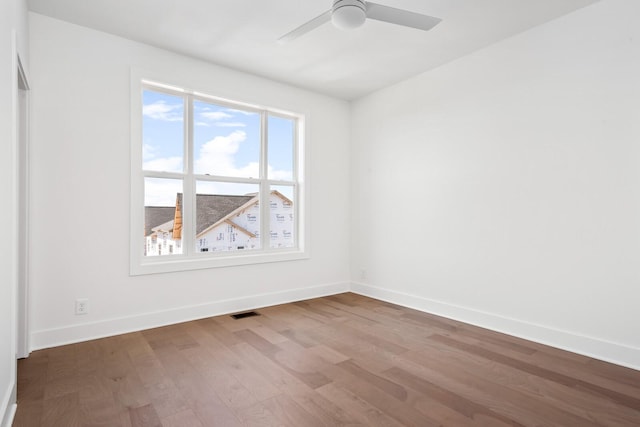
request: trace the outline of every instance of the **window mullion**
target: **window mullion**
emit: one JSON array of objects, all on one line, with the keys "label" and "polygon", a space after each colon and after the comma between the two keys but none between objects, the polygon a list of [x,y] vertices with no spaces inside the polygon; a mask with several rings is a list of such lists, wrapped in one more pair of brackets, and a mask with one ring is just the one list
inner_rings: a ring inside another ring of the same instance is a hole
[{"label": "window mullion", "polygon": [[194,174],[194,179],[197,181],[222,182],[229,183],[237,183],[256,184],[260,184],[261,180],[258,178],[249,178],[235,177],[212,175],[206,175]]},{"label": "window mullion", "polygon": [[299,144],[301,136],[300,120],[296,120],[294,123],[293,148],[292,176],[293,186],[293,202],[294,222],[293,226],[296,245],[299,248],[301,244],[301,229],[300,224],[302,208],[302,199],[299,184],[301,177],[300,165],[304,164],[301,158],[301,153]]},{"label": "window mullion", "polygon": [[268,143],[267,139],[268,131],[268,120],[266,111],[261,111],[261,127],[260,142],[261,146],[260,153],[260,177],[261,181],[260,186],[260,210],[261,218],[260,225],[261,233],[261,247],[263,251],[270,251],[270,212],[269,197],[268,166]]},{"label": "window mullion", "polygon": [[195,235],[194,231],[195,227],[196,208],[195,183],[193,172],[193,95],[186,95],[185,100],[186,104],[184,122],[184,146],[185,158],[184,165],[183,200],[182,212],[183,228],[182,232],[183,248],[183,254],[189,256],[193,255],[195,246],[194,241]]},{"label": "window mullion", "polygon": [[143,170],[142,172],[145,178],[151,178],[173,179],[177,179],[182,180],[184,177],[184,173],[171,172],[151,171]]}]

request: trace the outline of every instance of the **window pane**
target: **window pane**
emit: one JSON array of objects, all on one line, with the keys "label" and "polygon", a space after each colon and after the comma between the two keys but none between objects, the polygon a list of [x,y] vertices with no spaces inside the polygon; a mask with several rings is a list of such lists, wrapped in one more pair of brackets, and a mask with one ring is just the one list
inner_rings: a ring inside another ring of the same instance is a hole
[{"label": "window pane", "polygon": [[196,100],[194,104],[194,170],[195,174],[251,178],[259,178],[260,140],[260,114],[228,108],[210,103]]},{"label": "window pane", "polygon": [[196,186],[196,235],[195,240],[196,252],[217,252],[260,249],[260,223],[259,186],[254,184],[243,184],[197,181]]},{"label": "window pane", "polygon": [[148,90],[143,90],[143,169],[151,171],[178,172],[183,172],[184,133],[184,99],[178,96],[174,96]]},{"label": "window pane", "polygon": [[270,248],[288,248],[295,247],[295,219],[294,198],[294,186],[271,186],[270,197]]},{"label": "window pane", "polygon": [[182,181],[173,179],[145,178],[145,222],[144,226],[145,244],[144,256],[156,256],[178,254],[182,254],[182,214],[181,210],[182,190]]},{"label": "window pane", "polygon": [[282,180],[292,181],[293,177],[294,151],[295,131],[295,120],[273,116],[268,116],[268,175],[269,179]]}]

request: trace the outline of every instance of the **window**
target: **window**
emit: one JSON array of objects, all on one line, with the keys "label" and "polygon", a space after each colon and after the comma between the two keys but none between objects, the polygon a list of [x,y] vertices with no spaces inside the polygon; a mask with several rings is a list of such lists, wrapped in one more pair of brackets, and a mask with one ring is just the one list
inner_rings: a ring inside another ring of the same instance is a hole
[{"label": "window", "polygon": [[134,81],[132,99],[134,115],[132,125],[132,199],[131,274],[141,274],[304,258],[303,230],[302,139],[303,118],[299,115],[267,108],[232,102],[195,92],[146,81]]}]

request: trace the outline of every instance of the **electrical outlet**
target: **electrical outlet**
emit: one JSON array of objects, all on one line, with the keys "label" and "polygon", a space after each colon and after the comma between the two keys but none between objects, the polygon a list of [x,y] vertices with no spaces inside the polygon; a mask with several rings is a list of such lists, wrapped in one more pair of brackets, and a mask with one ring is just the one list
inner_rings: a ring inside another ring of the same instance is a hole
[{"label": "electrical outlet", "polygon": [[360,271],[361,275],[360,273],[360,279],[362,280],[366,280],[367,278],[367,270],[365,269],[361,269]]},{"label": "electrical outlet", "polygon": [[84,298],[80,299],[76,299],[75,308],[75,314],[78,315],[83,315],[88,314],[88,299]]}]

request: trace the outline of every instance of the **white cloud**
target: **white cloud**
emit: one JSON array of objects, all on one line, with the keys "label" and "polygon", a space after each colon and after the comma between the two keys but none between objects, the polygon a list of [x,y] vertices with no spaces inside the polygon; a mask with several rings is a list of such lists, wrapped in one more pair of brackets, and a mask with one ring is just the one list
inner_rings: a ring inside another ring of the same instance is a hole
[{"label": "white cloud", "polygon": [[269,179],[278,180],[288,181],[292,180],[292,173],[291,171],[281,170],[275,170],[270,164],[268,167],[268,175]]},{"label": "white cloud", "polygon": [[182,192],[182,184],[180,180],[148,178],[145,181],[145,206],[175,206],[176,198],[177,194]]},{"label": "white cloud", "polygon": [[172,122],[183,121],[182,104],[177,104],[169,105],[163,99],[150,104],[143,105],[143,115],[152,119]]},{"label": "white cloud", "polygon": [[234,113],[238,113],[247,116],[251,115],[255,115],[258,113],[248,111],[240,110],[229,108],[225,111],[228,111]]},{"label": "white cloud", "polygon": [[237,129],[227,136],[218,136],[203,144],[196,160],[194,169],[196,173],[204,174],[206,173],[218,175],[252,177],[257,178],[259,175],[259,166],[257,162],[252,162],[245,166],[240,168],[236,166],[234,156],[239,150],[241,143],[245,141],[247,136],[245,132]]},{"label": "white cloud", "polygon": [[152,159],[156,157],[156,147],[150,144],[143,144],[143,159]]},{"label": "white cloud", "polygon": [[206,110],[199,113],[200,121],[195,124],[198,126],[210,126],[212,122],[212,124],[217,127],[246,127],[246,123],[240,122],[235,121],[235,122],[226,121],[226,120],[234,118],[234,115],[227,113],[223,111],[206,111]]},{"label": "white cloud", "polygon": [[226,113],[222,111],[205,111],[200,113],[201,117],[209,120],[216,121],[233,118],[234,117],[230,114]]},{"label": "white cloud", "polygon": [[168,158],[162,158],[154,159],[144,162],[143,169],[153,171],[176,172],[183,172],[183,164],[182,157],[170,157]]},{"label": "white cloud", "polygon": [[214,124],[216,125],[214,126],[221,127],[246,127],[246,124],[241,122],[218,122]]},{"label": "white cloud", "polygon": [[[216,175],[232,177],[246,177],[259,178],[259,162],[252,162],[242,165],[236,165],[236,156],[241,146],[247,139],[247,133],[241,130],[234,130],[228,135],[215,137],[201,146],[194,164],[195,173]],[[151,159],[143,165],[146,170],[174,171],[182,172],[182,158],[178,157]],[[146,201],[152,201],[157,205],[166,205],[171,199],[170,195],[173,189],[156,185],[146,188]],[[245,194],[248,188],[247,184],[214,183],[212,187],[202,191],[220,191],[226,194]],[[292,180],[291,171],[277,170],[270,166],[268,166],[268,175],[270,179],[281,180]],[[175,201],[175,192],[173,196]]]},{"label": "white cloud", "polygon": [[[246,141],[247,136],[245,132],[241,130],[236,130],[226,136],[220,136],[216,137],[202,145],[201,149],[195,162],[195,172],[201,174],[210,173],[208,174],[237,177],[246,177],[259,178],[259,162],[250,162],[244,165],[237,165],[235,157],[240,148],[240,145]],[[292,180],[291,171],[287,171],[277,170],[269,165],[268,172],[270,179],[283,180]]]}]

